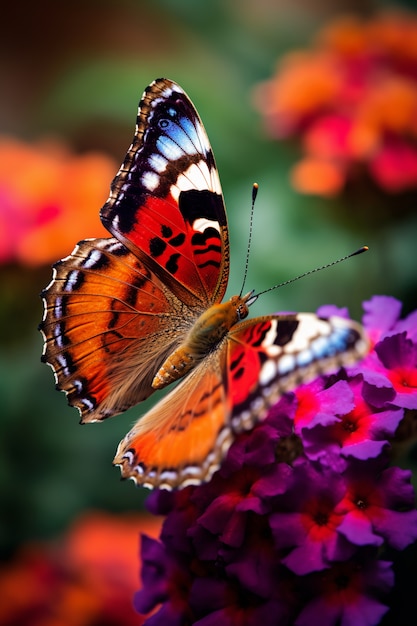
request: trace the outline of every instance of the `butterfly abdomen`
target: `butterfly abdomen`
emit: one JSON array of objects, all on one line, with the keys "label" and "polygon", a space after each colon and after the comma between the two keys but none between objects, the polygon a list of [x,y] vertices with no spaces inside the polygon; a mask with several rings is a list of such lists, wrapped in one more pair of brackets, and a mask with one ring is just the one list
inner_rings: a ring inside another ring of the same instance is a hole
[{"label": "butterfly abdomen", "polygon": [[238,321],[247,317],[249,311],[246,303],[247,297],[233,296],[230,300],[224,303],[215,303],[198,317],[182,344],[172,353],[168,357],[162,365],[154,378],[152,385],[155,389],[160,389],[183,377],[207,356],[211,351],[217,347],[230,330]]}]

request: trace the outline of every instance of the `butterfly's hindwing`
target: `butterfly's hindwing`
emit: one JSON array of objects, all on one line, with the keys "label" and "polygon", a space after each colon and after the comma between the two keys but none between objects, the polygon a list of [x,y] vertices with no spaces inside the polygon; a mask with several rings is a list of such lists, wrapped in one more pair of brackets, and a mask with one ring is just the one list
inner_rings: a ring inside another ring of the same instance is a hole
[{"label": "butterfly's hindwing", "polygon": [[81,241],[70,256],[55,265],[53,281],[43,293],[45,311],[41,329],[45,337],[44,358],[54,370],[58,388],[66,392],[69,404],[78,407],[84,422],[100,420],[123,411],[147,397],[155,391],[151,383],[161,363],[188,331],[194,315],[144,264],[116,239],[96,239]]},{"label": "butterfly's hindwing", "polygon": [[207,361],[202,363],[185,378],[176,388],[140,419],[136,423],[132,429],[120,443],[114,461],[121,469],[123,478],[133,478],[137,484],[155,488],[171,489],[207,481],[218,468],[233,440],[233,435],[227,418],[231,412],[230,399],[227,392],[225,353],[221,351],[207,355]]},{"label": "butterfly's hindwing", "polygon": [[340,317],[320,318],[314,314],[300,313],[296,314],[267,316],[243,322],[231,330],[229,345],[229,392],[233,406],[232,427],[235,432],[252,428],[262,417],[267,409],[284,393],[318,376],[352,364],[365,355],[368,345],[360,325]]}]

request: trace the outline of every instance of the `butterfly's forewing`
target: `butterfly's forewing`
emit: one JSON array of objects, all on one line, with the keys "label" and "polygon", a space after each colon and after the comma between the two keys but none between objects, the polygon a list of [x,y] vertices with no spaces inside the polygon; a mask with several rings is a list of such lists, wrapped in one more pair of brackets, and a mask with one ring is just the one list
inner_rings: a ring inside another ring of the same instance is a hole
[{"label": "butterfly's forewing", "polygon": [[269,408],[285,392],[324,373],[328,373],[356,361],[367,352],[367,343],[360,326],[351,321],[336,317],[322,319],[312,314],[266,316],[237,324],[218,348],[163,400],[138,421],[120,445],[114,462],[121,466],[122,476],[133,478],[138,484],[169,489],[205,481],[216,471],[237,434],[249,429],[266,417]]},{"label": "butterfly's forewing", "polygon": [[180,87],[168,79],[158,79],[147,88],[140,102],[135,137],[124,162],[111,187],[111,195],[101,211],[101,219],[106,228],[132,251],[175,293],[192,305],[197,299],[207,305],[222,299],[227,285],[229,262],[229,247],[226,215],[218,176],[212,151],[202,123],[192,103]]}]

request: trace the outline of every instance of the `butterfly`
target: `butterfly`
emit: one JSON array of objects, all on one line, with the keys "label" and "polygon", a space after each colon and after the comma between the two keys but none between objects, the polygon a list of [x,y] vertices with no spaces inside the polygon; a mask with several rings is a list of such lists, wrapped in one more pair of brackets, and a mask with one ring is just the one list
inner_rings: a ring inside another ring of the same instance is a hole
[{"label": "butterfly", "polygon": [[124,161],[112,184],[109,198],[101,210],[101,221],[113,237],[79,241],[71,254],[54,265],[52,280],[43,292],[44,316],[40,326],[44,339],[43,361],[53,368],[57,388],[65,392],[69,404],[79,409],[82,423],[100,421],[124,411],[172,383],[177,385],[139,420],[120,443],[114,461],[123,476],[150,488],[173,489],[208,481],[220,465],[237,434],[249,430],[267,415],[269,407],[284,393],[313,378],[357,361],[367,351],[367,341],[359,324],[336,316],[324,319],[312,314],[274,314],[247,320],[249,307],[256,297],[250,292],[222,302],[227,286],[229,270],[229,244],[227,220],[220,183],[211,146],[198,113],[187,95],[175,82],[159,78],[146,88],[139,105],[135,135]]}]

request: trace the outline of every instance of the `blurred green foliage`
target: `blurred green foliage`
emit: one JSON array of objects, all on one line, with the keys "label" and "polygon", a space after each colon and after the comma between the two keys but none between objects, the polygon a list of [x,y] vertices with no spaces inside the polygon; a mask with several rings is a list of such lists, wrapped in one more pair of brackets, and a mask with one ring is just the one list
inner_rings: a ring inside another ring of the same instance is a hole
[{"label": "blurred green foliage", "polygon": [[[411,215],[381,231],[376,214],[371,227],[363,228],[354,221],[340,220],[338,201],[325,201],[297,195],[289,185],[288,172],[298,147],[270,141],[263,132],[260,118],[251,103],[251,92],[256,83],[270,75],[280,54],[294,47],[306,45],[320,25],[341,11],[373,9],[385,3],[340,2],[337,6],[325,0],[308,3],[255,0],[194,3],[188,0],[102,1],[93,0],[59,3],[44,0],[23,10],[18,2],[3,8],[3,23],[8,25],[1,42],[3,96],[0,111],[0,131],[30,140],[47,135],[63,137],[76,152],[95,149],[107,152],[121,162],[133,134],[137,103],[144,89],[156,76],[166,76],[180,83],[196,104],[210,137],[221,176],[230,222],[232,257],[230,292],[240,291],[247,245],[252,182],[261,185],[254,218],[253,242],[247,287],[261,290],[368,244],[371,252],[263,297],[253,308],[254,315],[280,310],[314,310],[324,302],[349,307],[351,314],[358,317],[362,300],[380,292],[404,299],[407,311],[415,306],[416,275],[415,266],[416,215]],[[52,371],[40,362],[42,340],[36,329],[42,313],[39,292],[50,281],[51,268],[4,267],[0,269],[1,290],[0,419],[0,486],[1,490],[0,549],[7,556],[24,540],[49,536],[64,528],[77,512],[92,508],[120,510],[141,508],[146,491],[119,482],[118,470],[111,467],[114,450],[134,419],[147,408],[138,407],[104,424],[78,427],[76,410],[67,407],[64,395],[55,392]]]}]

